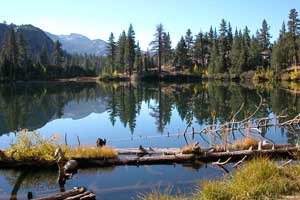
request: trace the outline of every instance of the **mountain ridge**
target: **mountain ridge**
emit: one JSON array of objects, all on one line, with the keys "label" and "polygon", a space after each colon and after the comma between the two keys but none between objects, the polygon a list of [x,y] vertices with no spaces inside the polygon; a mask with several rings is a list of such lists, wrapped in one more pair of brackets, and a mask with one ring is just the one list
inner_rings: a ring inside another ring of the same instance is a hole
[{"label": "mountain ridge", "polygon": [[49,38],[50,38],[54,41],[59,40],[62,44],[62,48],[69,53],[74,54],[90,54],[100,56],[105,56],[107,52],[107,42],[101,39],[93,39],[95,40],[90,39],[86,36],[76,33],[72,33],[67,35],[63,34],[64,35],[58,35],[50,33],[45,31],[45,32]]}]

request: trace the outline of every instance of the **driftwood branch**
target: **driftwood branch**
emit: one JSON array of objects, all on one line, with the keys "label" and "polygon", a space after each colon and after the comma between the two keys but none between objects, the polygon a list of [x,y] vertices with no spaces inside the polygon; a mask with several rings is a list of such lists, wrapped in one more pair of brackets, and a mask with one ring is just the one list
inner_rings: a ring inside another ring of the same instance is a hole
[{"label": "driftwood branch", "polygon": [[292,161],[292,159],[291,159],[287,161],[280,166],[281,167],[283,167],[291,163]]}]

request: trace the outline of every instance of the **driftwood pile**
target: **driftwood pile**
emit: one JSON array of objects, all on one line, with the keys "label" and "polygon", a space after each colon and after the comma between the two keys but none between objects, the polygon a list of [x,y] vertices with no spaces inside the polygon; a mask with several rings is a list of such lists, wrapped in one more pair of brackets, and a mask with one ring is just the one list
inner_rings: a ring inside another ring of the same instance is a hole
[{"label": "driftwood pile", "polygon": [[96,195],[91,192],[87,190],[83,187],[75,187],[74,189],[63,192],[62,193],[54,194],[42,197],[34,199],[35,200],[92,200],[96,199]]}]

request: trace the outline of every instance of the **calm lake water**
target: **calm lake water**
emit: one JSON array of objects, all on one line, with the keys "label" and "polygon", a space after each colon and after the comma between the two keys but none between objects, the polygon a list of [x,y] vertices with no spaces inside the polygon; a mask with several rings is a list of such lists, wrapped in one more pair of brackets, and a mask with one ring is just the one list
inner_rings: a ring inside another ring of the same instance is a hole
[{"label": "calm lake water", "polygon": [[[188,84],[164,83],[149,84],[143,83],[136,84],[96,83],[49,83],[47,84],[18,84],[14,86],[0,85],[0,149],[7,148],[15,139],[15,130],[22,128],[27,128],[31,131],[35,130],[46,137],[59,133],[62,137],[60,142],[64,142],[64,135],[67,135],[69,145],[77,145],[77,135],[83,145],[94,145],[97,137],[106,138],[109,146],[120,148],[142,146],[147,147],[181,147],[187,144],[185,139],[177,134],[184,131],[187,122],[192,117],[192,126],[198,131],[213,122],[220,123],[228,121],[244,102],[243,109],[236,118],[241,119],[253,112],[260,101],[260,94],[263,98],[262,106],[255,116],[262,117],[284,114],[291,118],[299,114],[300,108],[299,96],[280,87],[257,87],[232,83],[192,83]],[[64,189],[69,189],[75,186],[84,186],[95,192],[99,199],[107,200],[114,199],[134,199],[138,195],[155,190],[169,190],[173,193],[189,194],[194,188],[194,183],[199,180],[214,179],[222,176],[223,172],[209,165],[188,166],[176,165],[157,165],[159,166],[122,167],[82,170],[71,180],[67,181]],[[12,194],[17,194],[17,199],[26,199],[27,192],[31,191],[36,196],[57,192],[61,189],[56,182],[57,172],[43,169],[42,171],[28,171],[0,170],[0,199],[9,199]],[[294,143],[299,142],[299,135],[275,127],[264,130],[262,135],[250,132],[251,136],[261,140],[266,138],[275,143]],[[222,143],[221,139],[217,137],[202,136],[196,135],[194,141],[190,135],[187,139],[189,143],[197,141],[203,146],[207,146],[211,143]],[[229,140],[239,139],[243,135],[236,133],[229,136]],[[215,112],[215,120],[212,118]]]}]

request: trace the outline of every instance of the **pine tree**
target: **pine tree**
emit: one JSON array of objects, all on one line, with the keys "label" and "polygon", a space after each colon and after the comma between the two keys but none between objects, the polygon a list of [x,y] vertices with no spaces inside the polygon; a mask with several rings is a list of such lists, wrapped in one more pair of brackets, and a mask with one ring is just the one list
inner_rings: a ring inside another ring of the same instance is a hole
[{"label": "pine tree", "polygon": [[284,21],[281,28],[281,29],[279,33],[279,37],[277,41],[274,45],[272,50],[271,63],[271,68],[275,71],[277,72],[288,67],[291,63],[289,61],[289,45],[288,40],[289,38],[286,32],[286,29]]},{"label": "pine tree", "polygon": [[209,41],[210,49],[212,49],[214,42],[214,38],[215,40],[214,36],[214,32],[212,27],[211,25],[209,32],[208,33],[208,37]]},{"label": "pine tree", "polygon": [[244,60],[242,52],[243,45],[242,47],[243,42],[243,38],[241,36],[236,29],[235,34],[235,36],[234,36],[232,49],[230,53],[230,58],[231,62],[230,71],[231,74],[240,74],[242,71],[244,67]]},{"label": "pine tree", "polygon": [[188,48],[186,43],[184,37],[181,37],[181,38],[177,45],[176,49],[176,53],[177,63],[181,68],[183,70],[188,64],[188,58],[189,60],[188,53]]},{"label": "pine tree", "polygon": [[141,50],[139,44],[139,42],[137,42],[136,48],[135,63],[135,68],[137,71],[137,73],[142,73],[143,63]]},{"label": "pine tree", "polygon": [[110,69],[110,72],[113,73],[115,69],[115,65],[116,51],[116,44],[114,40],[115,40],[113,33],[111,33],[109,37],[108,44],[107,43],[108,55],[108,65]]},{"label": "pine tree", "polygon": [[52,61],[54,66],[61,66],[63,62],[63,51],[61,47],[62,46],[60,42],[58,40],[54,43],[54,47],[52,55]]},{"label": "pine tree", "polygon": [[[46,70],[47,68],[48,67],[50,62],[49,59],[48,51],[46,47],[47,46],[44,46],[41,51],[40,55],[39,56],[39,61],[43,66],[43,68],[44,66]],[[72,64],[70,65],[75,66],[79,65],[78,64],[78,61],[75,59],[79,56],[73,55],[72,58]]]},{"label": "pine tree", "polygon": [[269,25],[268,25],[266,20],[264,19],[262,23],[262,26],[259,33],[259,42],[262,49],[263,50],[268,50],[270,47],[271,42],[270,44],[270,42],[271,36],[269,32],[270,28]]},{"label": "pine tree", "polygon": [[133,70],[135,58],[135,32],[134,32],[132,24],[130,24],[127,35],[126,43],[125,54],[125,61],[128,72],[129,70],[129,74],[131,77]]},{"label": "pine tree", "polygon": [[29,78],[29,73],[30,73],[28,68],[29,68],[27,61],[28,61],[27,50],[26,46],[26,42],[22,34],[20,34],[19,33],[17,42],[18,50],[18,65],[20,69],[20,71],[17,71],[17,74],[22,74],[21,71],[24,72],[25,79],[28,80]]},{"label": "pine tree", "polygon": [[164,47],[163,41],[164,29],[162,24],[158,24],[156,27],[156,31],[154,35],[154,39],[151,43],[152,49],[152,51],[155,51],[157,55],[158,63],[158,69],[159,73],[161,73],[162,57],[163,51],[164,51],[163,47]]},{"label": "pine tree", "polygon": [[280,38],[285,36],[286,32],[286,25],[284,21],[283,21],[281,29],[279,35]]},{"label": "pine tree", "polygon": [[299,61],[298,55],[299,45],[297,39],[299,38],[300,26],[300,21],[298,17],[298,13],[295,9],[291,9],[290,11],[288,25],[288,29],[289,43],[291,55],[292,61],[294,65],[297,65]]},{"label": "pine tree", "polygon": [[258,66],[260,66],[262,63],[261,50],[259,41],[257,37],[252,36],[251,43],[250,42],[249,57],[249,68],[253,70],[256,70]]},{"label": "pine tree", "polygon": [[242,56],[241,54],[243,61],[243,71],[247,71],[250,70],[249,55],[251,39],[250,36],[250,31],[247,26],[244,29],[242,39],[242,45],[241,52]]},{"label": "pine tree", "polygon": [[219,40],[219,50],[221,57],[222,61],[221,71],[219,72],[223,72],[227,71],[228,67],[229,67],[229,63],[228,56],[230,48],[229,49],[228,36],[227,24],[226,22],[223,18],[220,25],[219,33],[220,31]]},{"label": "pine tree", "polygon": [[233,37],[232,28],[230,22],[228,22],[228,35],[227,33],[228,37],[227,35],[228,39],[229,50],[231,50],[233,43]]},{"label": "pine tree", "polygon": [[188,56],[190,57],[192,56],[192,52],[193,42],[194,44],[192,33],[190,29],[189,29],[186,31],[185,40],[188,51]]},{"label": "pine tree", "polygon": [[208,54],[209,46],[208,42],[208,38],[205,38],[203,33],[201,32],[200,31],[196,37],[195,42],[193,48],[193,58],[197,63],[198,64],[200,63],[203,68],[206,68],[206,58]]},{"label": "pine tree", "polygon": [[[218,40],[216,39],[214,39],[213,46],[211,49],[210,61],[208,67],[208,72],[211,76],[212,75],[216,73],[221,73],[222,69],[222,55],[221,57],[219,49]],[[217,38],[217,34],[215,29],[214,34],[214,38]]]},{"label": "pine tree", "polygon": [[172,57],[172,43],[169,32],[168,33],[164,33],[163,36],[163,49],[162,56],[164,61],[162,62],[167,63]]},{"label": "pine tree", "polygon": [[117,44],[117,62],[118,68],[121,68],[123,73],[125,73],[125,56],[126,40],[126,34],[124,30],[123,30],[122,34],[119,37]]},{"label": "pine tree", "polygon": [[11,27],[10,26],[6,32],[5,31],[4,37],[3,44],[1,52],[2,70],[1,70],[3,75],[6,79],[7,76],[9,80],[12,81],[16,80],[16,73],[18,65],[18,50],[16,38],[14,29]]}]

